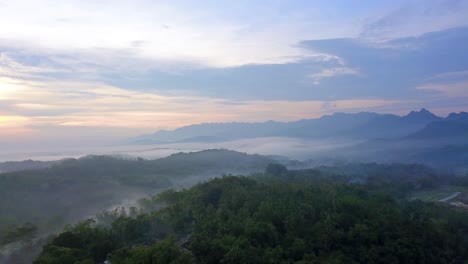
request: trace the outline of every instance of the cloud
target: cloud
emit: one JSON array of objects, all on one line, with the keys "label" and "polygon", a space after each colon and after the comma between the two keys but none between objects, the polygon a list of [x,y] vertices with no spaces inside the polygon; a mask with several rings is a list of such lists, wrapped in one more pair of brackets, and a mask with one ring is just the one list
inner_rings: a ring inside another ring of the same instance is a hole
[{"label": "cloud", "polygon": [[399,6],[395,8],[391,11],[365,24],[360,35],[362,38],[366,38],[380,40],[387,40],[397,38],[413,36],[419,36],[426,33],[444,30],[456,27],[467,26],[468,22],[465,17],[468,15],[468,4],[466,1],[454,0],[412,0],[405,1]]},{"label": "cloud", "polygon": [[[338,24],[338,21],[325,22],[318,13],[319,6],[305,5],[299,2],[291,4],[280,1],[270,4],[246,2],[240,3],[196,3],[192,1],[173,1],[169,2],[153,1],[141,1],[136,5],[126,1],[101,1],[97,2],[83,1],[69,1],[61,3],[50,1],[33,2],[21,0],[11,2],[0,9],[0,24],[10,26],[0,28],[0,34],[4,40],[15,42],[32,43],[55,52],[89,50],[100,48],[107,50],[131,50],[137,58],[147,58],[164,61],[190,61],[194,63],[212,67],[225,67],[259,63],[288,63],[308,55],[306,51],[293,45],[303,38],[319,38],[332,37],[358,31],[358,27],[331,27],[330,24]],[[330,29],[326,31],[321,30],[325,23]]]},{"label": "cloud", "polygon": [[457,97],[457,98],[461,97],[466,98],[467,101],[468,99],[468,80],[466,81],[457,82],[451,83],[439,83],[425,84],[417,87],[418,90],[433,91],[437,92],[439,94],[450,97]]},{"label": "cloud", "polygon": [[[381,5],[394,10],[405,9],[393,15],[377,15],[392,24],[407,23],[402,17],[424,15],[434,20],[433,24],[452,14],[457,17],[464,12],[464,2],[425,1],[419,9],[417,2],[398,7],[399,2],[373,4],[365,3],[370,7],[347,10],[345,5],[323,1],[316,4],[306,4],[300,1],[278,1],[269,5],[247,2],[223,4],[212,3],[198,4],[188,1],[166,3],[145,1],[140,6],[118,1],[109,6],[99,3],[71,1],[66,4],[42,5],[19,0],[13,2],[0,11],[0,23],[13,26],[0,28],[0,75],[29,80],[35,79],[97,82],[133,91],[142,91],[167,95],[183,95],[242,100],[341,100],[372,97],[394,99],[423,98],[425,90],[415,89],[433,76],[449,71],[463,71],[467,69],[466,51],[462,43],[468,41],[467,28],[460,28],[434,32],[415,37],[373,41],[357,38],[364,19]],[[160,26],[170,24],[170,30]],[[440,28],[436,26],[419,32]],[[56,20],[66,18],[66,23]],[[457,24],[458,19],[447,26]]]},{"label": "cloud", "polygon": [[440,97],[463,99],[468,100],[468,70],[463,70],[461,71],[456,71],[439,73],[427,78],[427,81],[416,87],[416,89],[430,93],[435,96]]},{"label": "cloud", "polygon": [[339,78],[333,78],[320,83],[320,87],[328,93],[343,97],[370,96],[378,96],[386,98],[418,98],[422,100],[429,100],[429,93],[424,93],[424,91],[416,88],[435,76],[449,72],[462,72],[468,70],[468,53],[463,45],[468,39],[468,28],[456,28],[437,32],[433,32],[417,37],[395,39],[382,43],[378,43],[355,39],[340,39],[305,41],[303,45],[315,51],[335,55],[343,59],[347,67],[359,69],[360,74],[359,78],[350,78],[346,76]]},{"label": "cloud", "polygon": [[[30,81],[23,86],[21,82],[16,82],[16,88],[10,91],[4,90],[0,91],[2,105],[10,105],[6,110],[16,115],[22,114],[29,119],[28,124],[38,125],[85,126],[116,126],[141,128],[148,127],[153,129],[162,128],[172,128],[193,123],[216,121],[234,121],[238,120],[253,121],[260,121],[274,118],[280,120],[291,120],[309,115],[316,117],[322,114],[321,101],[253,100],[236,101],[220,98],[212,98],[189,96],[164,96],[152,93],[130,91],[98,83],[68,82],[55,82],[37,83],[32,87]],[[349,110],[358,106],[363,108],[389,104],[395,102],[382,100],[344,100],[335,102],[339,105],[346,102],[356,102],[355,106],[348,104],[340,109]],[[54,110],[54,114],[45,114],[38,117],[37,112]],[[1,84],[9,80],[2,78]],[[288,113],[281,110],[288,109]]]},{"label": "cloud", "polygon": [[330,78],[343,75],[359,75],[359,71],[357,69],[344,67],[338,67],[334,68],[324,69],[319,72],[308,75],[313,81],[314,85],[319,85],[321,80],[325,78]]},{"label": "cloud", "polygon": [[460,71],[450,72],[445,72],[434,75],[427,79],[429,81],[450,81],[459,80],[468,79],[468,70],[464,70]]},{"label": "cloud", "polygon": [[[447,1],[437,0],[404,2],[403,6],[400,1],[374,3],[365,0],[358,8],[346,2],[340,3],[333,1],[294,1],[255,2],[243,0],[227,3],[188,1],[139,1],[137,5],[127,1],[68,1],[59,3],[51,0],[37,1],[17,0],[10,1],[0,9],[0,24],[9,26],[0,28],[0,35],[4,41],[9,41],[13,47],[30,43],[56,54],[63,53],[78,53],[97,49],[129,52],[135,59],[148,59],[154,61],[177,61],[210,67],[232,67],[253,64],[279,64],[295,62],[314,54],[309,50],[305,50],[295,44],[308,39],[354,38],[359,36],[380,35],[384,32],[391,32],[384,39],[406,36],[419,35],[429,32],[467,24],[465,19],[468,7],[464,1]],[[382,8],[396,10],[388,14],[382,14]],[[392,32],[405,32],[406,28],[411,34],[392,34]]]},{"label": "cloud", "polygon": [[41,73],[58,72],[61,70],[57,69],[53,69],[48,67],[44,67],[44,65],[38,65],[34,66],[21,63],[17,60],[13,58],[6,52],[0,52],[0,76],[20,77],[25,78],[33,78]]},{"label": "cloud", "polygon": [[384,98],[390,100],[412,100],[425,101],[429,104],[432,99],[429,89],[415,89],[422,85],[433,82],[430,78],[442,78],[444,74],[460,75],[457,80],[462,81],[464,77],[462,73],[468,69],[468,53],[464,45],[468,40],[468,28],[457,28],[423,35],[419,37],[405,38],[376,43],[357,39],[333,39],[305,41],[297,46],[314,54],[295,62],[280,64],[255,64],[224,68],[208,67],[180,61],[165,61],[135,57],[131,50],[94,49],[57,53],[32,46],[11,47],[9,43],[3,42],[0,54],[0,76],[9,77],[8,81],[3,82],[4,86],[14,87],[19,80],[28,85],[44,89],[44,83],[76,83],[74,93],[89,92],[93,87],[80,87],[80,83],[98,83],[129,91],[170,96],[184,96],[221,99],[240,102],[261,100],[284,101],[324,101],[347,100],[359,98]]},{"label": "cloud", "polygon": [[231,122],[235,121],[254,122],[270,120],[289,121],[317,117],[337,111],[354,112],[365,110],[376,111],[390,107],[400,108],[406,102],[386,100],[377,98],[338,100],[328,102],[313,100],[294,101],[282,100],[235,100],[194,96],[170,96],[142,91],[131,91],[96,82],[70,81],[24,81],[2,77],[0,81],[0,87],[8,87],[4,84],[14,84],[14,89],[0,89],[0,134],[4,142],[23,144],[78,144],[100,144],[109,143],[130,136],[162,129],[171,129],[190,124],[208,122]]}]

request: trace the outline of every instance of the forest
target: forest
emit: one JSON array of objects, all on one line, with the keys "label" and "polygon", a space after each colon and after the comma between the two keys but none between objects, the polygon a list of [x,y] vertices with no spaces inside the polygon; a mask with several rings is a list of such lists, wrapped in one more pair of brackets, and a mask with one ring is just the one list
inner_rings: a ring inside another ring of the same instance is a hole
[{"label": "forest", "polygon": [[[445,204],[408,199],[417,188],[430,188],[441,181],[430,172],[414,173],[422,169],[408,164],[406,181],[399,177],[376,177],[377,168],[388,174],[402,169],[397,167],[359,166],[365,180],[355,181],[353,176],[338,174],[336,168],[325,170],[289,170],[280,164],[269,164],[263,173],[258,173],[248,177],[227,175],[200,183],[190,188],[178,190],[171,189],[139,201],[139,207],[123,208],[103,212],[95,217],[66,228],[61,234],[51,237],[34,263],[39,264],[70,263],[153,263],[464,263],[468,258],[468,215],[465,210]],[[452,184],[465,184],[459,179],[452,179]]]},{"label": "forest", "polygon": [[230,173],[245,174],[261,171],[273,160],[263,156],[252,155],[226,150],[208,150],[199,152],[175,154],[165,158],[153,160],[139,159],[126,159],[107,156],[88,156],[78,159],[69,159],[58,161],[49,167],[40,169],[29,169],[0,174],[0,247],[3,243],[2,237],[12,226],[33,223],[39,227],[39,231],[56,231],[66,224],[94,215],[104,209],[112,207],[124,201],[130,201],[137,200],[145,196],[154,194],[164,189],[188,186],[208,178]]}]

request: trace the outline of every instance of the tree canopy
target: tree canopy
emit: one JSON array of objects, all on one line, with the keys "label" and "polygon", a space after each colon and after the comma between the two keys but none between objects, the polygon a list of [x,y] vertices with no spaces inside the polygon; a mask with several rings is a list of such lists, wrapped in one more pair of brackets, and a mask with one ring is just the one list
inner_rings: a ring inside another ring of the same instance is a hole
[{"label": "tree canopy", "polygon": [[440,205],[415,201],[399,200],[388,194],[387,189],[378,188],[372,185],[350,184],[339,179],[331,180],[316,171],[304,171],[300,174],[281,169],[281,173],[264,174],[253,177],[241,177],[227,176],[199,184],[189,189],[178,191],[170,190],[153,197],[143,200],[138,214],[117,213],[113,222],[107,226],[99,221],[88,220],[62,233],[45,246],[35,264],[66,263],[98,263],[107,259],[116,264],[123,263],[461,263],[468,258],[468,214]]}]

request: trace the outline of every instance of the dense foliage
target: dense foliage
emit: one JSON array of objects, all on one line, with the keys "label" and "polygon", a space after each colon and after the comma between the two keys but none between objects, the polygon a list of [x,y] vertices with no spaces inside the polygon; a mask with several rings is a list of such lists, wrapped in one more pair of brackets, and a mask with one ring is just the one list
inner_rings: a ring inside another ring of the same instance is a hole
[{"label": "dense foliage", "polygon": [[0,245],[12,241],[3,237],[11,230],[32,223],[39,227],[38,234],[54,231],[68,223],[87,217],[107,208],[114,206],[124,200],[136,200],[143,197],[171,187],[187,186],[225,173],[247,173],[262,171],[271,160],[263,156],[246,154],[227,150],[208,150],[192,153],[180,153],[164,158],[154,160],[134,159],[125,159],[106,156],[89,156],[79,159],[69,159],[54,163],[50,168],[20,171],[0,174]]},{"label": "dense foliage", "polygon": [[170,190],[141,202],[142,206],[138,213],[133,208],[131,213],[119,210],[101,215],[101,221],[88,220],[66,230],[45,246],[35,264],[72,263],[97,263],[109,259],[113,264],[126,263],[461,263],[468,258],[468,214],[444,206],[418,201],[409,202],[395,199],[389,195],[389,189],[377,184],[350,184],[346,177],[339,176],[331,177],[325,173],[314,170],[291,172],[277,166],[268,166],[267,174],[249,178],[228,176],[212,180],[181,191]]}]

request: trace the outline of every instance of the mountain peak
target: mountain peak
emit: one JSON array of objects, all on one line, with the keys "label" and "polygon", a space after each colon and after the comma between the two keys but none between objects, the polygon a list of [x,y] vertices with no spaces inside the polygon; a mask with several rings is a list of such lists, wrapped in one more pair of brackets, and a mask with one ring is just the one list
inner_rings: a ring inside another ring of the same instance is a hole
[{"label": "mountain peak", "polygon": [[449,114],[446,119],[449,120],[468,120],[468,113],[466,112],[461,112],[457,113],[453,112]]},{"label": "mountain peak", "polygon": [[423,108],[418,111],[411,111],[410,113],[403,117],[403,118],[407,119],[416,120],[436,120],[440,118],[426,109],[424,108]]}]

